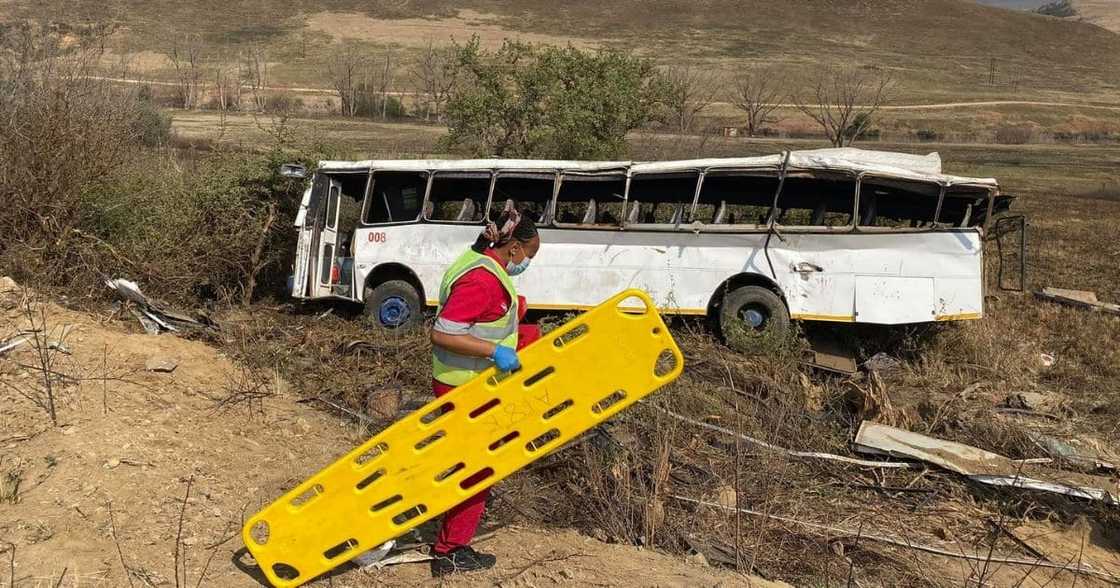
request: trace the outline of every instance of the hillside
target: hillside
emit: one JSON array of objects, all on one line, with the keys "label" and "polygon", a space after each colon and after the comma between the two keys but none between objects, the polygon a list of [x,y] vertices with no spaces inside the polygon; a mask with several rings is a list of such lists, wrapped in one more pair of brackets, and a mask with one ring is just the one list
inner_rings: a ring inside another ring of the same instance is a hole
[{"label": "hillside", "polygon": [[1120,33],[1120,3],[1113,0],[1073,0],[1074,5],[1081,18],[1087,22],[1092,23],[1109,30]]},{"label": "hillside", "polygon": [[[490,45],[510,36],[540,42],[632,48],[665,63],[692,63],[729,75],[748,64],[765,63],[785,67],[793,78],[811,76],[818,64],[836,62],[883,69],[899,81],[899,99],[932,101],[955,98],[1036,97],[1114,100],[1120,60],[1120,36],[1084,23],[995,8],[963,0],[885,0],[872,3],[853,0],[772,2],[763,0],[662,1],[652,11],[648,2],[625,0],[608,5],[582,0],[559,4],[537,0],[513,3],[494,0],[389,2],[262,0],[234,3],[211,0],[187,3],[164,0],[120,0],[106,10],[102,1],[80,0],[64,4],[11,0],[4,10],[8,20],[27,18],[66,23],[113,22],[110,46],[117,55],[131,56],[133,67],[169,78],[170,68],[163,56],[187,35],[196,35],[206,46],[202,59],[214,62],[252,46],[266,50],[270,79],[277,84],[324,86],[326,63],[342,38],[366,43],[372,52],[392,48],[399,64],[430,41],[440,43],[478,33]],[[397,84],[408,84],[407,66],[398,66]]]}]

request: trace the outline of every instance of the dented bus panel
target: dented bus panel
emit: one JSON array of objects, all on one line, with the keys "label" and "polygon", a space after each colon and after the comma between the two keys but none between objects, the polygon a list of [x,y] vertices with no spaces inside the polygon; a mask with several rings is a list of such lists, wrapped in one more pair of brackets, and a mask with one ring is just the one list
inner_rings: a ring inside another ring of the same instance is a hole
[{"label": "dented bus panel", "polygon": [[544,245],[526,276],[513,279],[532,309],[569,310],[587,309],[611,293],[628,288],[643,288],[666,314],[709,315],[722,325],[737,320],[752,328],[780,327],[792,320],[898,324],[975,319],[984,316],[984,231],[991,218],[1007,210],[1013,198],[1001,194],[995,180],[942,175],[939,158],[838,148],[753,158],[643,163],[506,160],[323,162],[311,183],[296,223],[299,237],[292,292],[296,298],[335,298],[364,303],[374,322],[387,328],[406,327],[421,316],[423,307],[435,305],[441,273],[476,238],[486,217],[495,217],[510,199],[537,221]]}]

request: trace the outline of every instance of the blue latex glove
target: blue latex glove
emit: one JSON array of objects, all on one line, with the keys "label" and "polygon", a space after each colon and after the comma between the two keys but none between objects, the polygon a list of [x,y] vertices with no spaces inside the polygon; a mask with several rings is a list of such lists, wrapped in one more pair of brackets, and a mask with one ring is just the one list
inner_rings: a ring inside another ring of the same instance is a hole
[{"label": "blue latex glove", "polygon": [[511,348],[498,345],[491,357],[497,367],[502,371],[509,372],[520,368],[521,365],[515,350]]}]

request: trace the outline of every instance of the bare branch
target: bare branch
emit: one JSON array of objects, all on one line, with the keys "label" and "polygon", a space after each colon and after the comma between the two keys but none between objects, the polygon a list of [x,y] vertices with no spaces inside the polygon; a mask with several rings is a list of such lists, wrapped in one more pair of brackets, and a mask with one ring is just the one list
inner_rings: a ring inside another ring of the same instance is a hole
[{"label": "bare branch", "polygon": [[863,136],[873,122],[874,116],[888,99],[893,83],[889,75],[877,71],[873,73],[858,68],[829,66],[819,71],[810,96],[796,98],[797,108],[820,126],[831,143],[837,147],[849,146]]},{"label": "bare branch", "polygon": [[663,72],[669,87],[667,105],[678,131],[683,133],[691,130],[699,113],[710,105],[721,88],[722,81],[717,75],[701,69],[690,66],[671,66]]},{"label": "bare branch", "polygon": [[780,106],[781,98],[784,94],[784,88],[782,78],[777,72],[769,69],[758,69],[752,68],[736,77],[733,97],[734,105],[747,115],[747,132],[750,137],[756,136],[766,124],[778,121],[772,115]]}]

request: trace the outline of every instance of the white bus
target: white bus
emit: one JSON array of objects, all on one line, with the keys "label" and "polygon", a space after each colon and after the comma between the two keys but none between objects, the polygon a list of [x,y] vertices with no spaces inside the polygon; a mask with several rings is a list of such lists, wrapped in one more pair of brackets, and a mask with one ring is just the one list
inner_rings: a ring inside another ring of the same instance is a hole
[{"label": "white bus", "polygon": [[[984,232],[995,214],[1006,211],[1013,198],[1001,194],[996,180],[943,175],[939,155],[920,156],[849,149],[826,149],[760,157],[640,163],[525,160],[390,160],[321,162],[306,190],[296,224],[299,235],[291,294],[298,299],[339,299],[363,303],[373,322],[386,328],[407,327],[422,319],[425,306],[435,306],[443,270],[476,239],[486,216],[496,216],[511,199],[538,223],[543,244],[530,272],[514,280],[530,309],[569,310],[589,308],[622,289],[636,287],[647,291],[666,314],[709,316],[723,330],[734,322],[751,329],[784,328],[793,320],[896,325],[981,318],[984,309],[985,273],[982,254]],[[293,165],[284,172],[299,177],[304,171]]]}]

